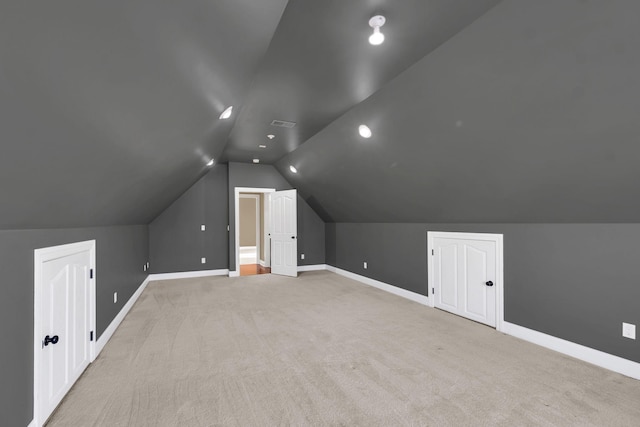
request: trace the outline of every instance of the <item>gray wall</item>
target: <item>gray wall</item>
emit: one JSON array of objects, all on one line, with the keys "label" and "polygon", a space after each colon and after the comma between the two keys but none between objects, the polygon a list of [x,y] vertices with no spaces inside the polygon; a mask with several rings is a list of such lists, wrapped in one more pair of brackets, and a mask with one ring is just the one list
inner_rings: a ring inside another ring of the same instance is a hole
[{"label": "gray wall", "polygon": [[[234,187],[289,189],[293,188],[273,166],[233,163],[227,165],[217,165],[155,219],[149,226],[151,273],[160,273],[223,269],[235,270],[235,216]],[[298,265],[325,264],[325,223],[307,203],[299,195],[298,200],[298,253],[305,253],[305,260],[298,259]],[[206,224],[206,232],[200,232],[200,224]],[[201,257],[206,257],[207,263],[201,264]],[[231,232],[226,231],[229,223]]]},{"label": "gray wall", "polygon": [[[162,273],[220,269],[226,269],[228,265],[227,244],[228,209],[227,204],[227,165],[215,165],[212,170],[199,180],[149,224],[151,273]],[[201,224],[206,225],[206,231],[201,231]],[[201,257],[206,257],[206,264],[201,263]]]},{"label": "gray wall", "polygon": [[[235,187],[268,188],[273,188],[277,190],[285,190],[293,188],[285,178],[271,165],[259,165],[229,162],[229,180],[228,197],[230,230],[234,230],[235,224],[235,203],[234,199]],[[325,223],[299,194],[298,199],[298,265],[325,264]],[[229,235],[229,270],[235,270],[235,236],[232,231]],[[300,254],[305,253],[305,259],[300,261]]]},{"label": "gray wall", "polygon": [[[640,274],[637,267],[639,256],[640,224],[409,224],[387,223],[331,223],[326,225],[327,264],[391,284],[427,296],[427,231],[487,232],[504,234],[505,320],[509,322],[631,360],[640,362],[640,341],[623,338],[621,334],[621,324],[626,321],[640,326]],[[363,261],[368,261],[368,270],[363,270]]]},{"label": "gray wall", "polygon": [[[2,337],[0,373],[0,426],[27,426],[33,418],[33,293],[34,280],[33,261],[33,249],[96,239],[97,334],[98,338],[147,276],[142,267],[148,259],[148,230],[147,225],[68,229],[16,230],[6,231],[0,230],[0,271],[2,275],[3,296],[0,300],[0,333]],[[113,304],[113,294],[118,291],[118,302]]]}]

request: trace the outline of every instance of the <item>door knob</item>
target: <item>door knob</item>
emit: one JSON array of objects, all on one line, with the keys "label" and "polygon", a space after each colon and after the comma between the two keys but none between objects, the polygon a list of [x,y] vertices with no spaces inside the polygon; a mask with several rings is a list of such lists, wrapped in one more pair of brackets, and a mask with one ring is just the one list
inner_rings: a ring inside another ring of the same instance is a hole
[{"label": "door knob", "polygon": [[54,344],[54,345],[58,343],[59,339],[60,338],[56,335],[55,335],[52,337],[51,338],[48,334],[44,339],[44,346],[48,346],[50,344],[48,343]]},{"label": "door knob", "polygon": [[295,239],[295,236],[290,237],[293,239]]},{"label": "door knob", "polygon": [[491,281],[487,281],[486,284],[488,286],[492,286],[495,284]]}]

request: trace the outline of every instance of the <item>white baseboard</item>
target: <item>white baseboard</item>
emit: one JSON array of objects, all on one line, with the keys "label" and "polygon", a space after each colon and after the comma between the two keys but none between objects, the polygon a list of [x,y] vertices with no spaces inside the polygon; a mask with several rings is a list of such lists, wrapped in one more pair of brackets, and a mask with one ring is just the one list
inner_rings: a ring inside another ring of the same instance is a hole
[{"label": "white baseboard", "polygon": [[229,277],[238,277],[240,276],[240,272],[238,271],[229,271],[228,274]]},{"label": "white baseboard", "polygon": [[298,272],[314,271],[327,270],[328,265],[324,264],[315,264],[317,265],[312,265],[298,266],[297,269]]},{"label": "white baseboard", "polygon": [[169,273],[152,274],[148,277],[150,281],[167,280],[179,279],[192,278],[212,276],[216,276],[225,275],[229,274],[229,270],[225,269],[220,269],[216,270],[206,270],[185,272]]},{"label": "white baseboard", "polygon": [[239,259],[240,265],[254,264],[258,264],[258,248],[255,246],[241,246],[239,249]]},{"label": "white baseboard", "polygon": [[150,281],[151,274],[143,282],[130,298],[110,324],[102,333],[96,342],[95,357],[97,357],[103,349],[125,317],[138,299]]},{"label": "white baseboard", "polygon": [[265,261],[261,259],[260,261],[259,259],[259,265],[262,267],[266,267],[266,263]]},{"label": "white baseboard", "polygon": [[640,380],[640,363],[635,362],[559,338],[504,321],[503,332],[507,334],[533,343],[581,360],[624,375],[636,379]]},{"label": "white baseboard", "polygon": [[29,424],[27,427],[36,427],[35,420],[34,418]]},{"label": "white baseboard", "polygon": [[370,278],[344,270],[333,266],[327,265],[326,269],[333,272],[346,277],[393,294],[413,301],[425,305],[429,306],[429,300],[426,296],[410,291]]}]

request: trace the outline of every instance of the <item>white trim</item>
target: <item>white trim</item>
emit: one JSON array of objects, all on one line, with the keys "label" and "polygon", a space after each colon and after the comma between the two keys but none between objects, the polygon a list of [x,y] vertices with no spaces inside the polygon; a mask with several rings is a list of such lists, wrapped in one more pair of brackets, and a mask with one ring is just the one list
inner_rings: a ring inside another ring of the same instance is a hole
[{"label": "white trim", "polygon": [[[430,291],[435,285],[433,274],[434,269],[432,252],[434,248],[433,240],[436,238],[459,239],[464,240],[482,240],[495,242],[496,246],[496,277],[495,281],[496,291],[496,330],[504,332],[504,282],[503,259],[503,234],[479,233],[453,232],[447,232],[427,231],[427,246],[428,294],[432,295]],[[431,308],[435,307],[435,298],[429,298],[429,304]]]},{"label": "white trim", "polygon": [[99,354],[103,349],[133,306],[140,296],[150,281],[151,274],[145,279],[116,316],[111,322],[109,326],[103,331],[97,341],[97,354]]},{"label": "white trim", "polygon": [[317,264],[315,265],[310,265],[298,266],[297,269],[298,272],[314,271],[327,270],[328,266],[325,264]]},{"label": "white trim", "polygon": [[[97,273],[96,264],[96,240],[83,241],[50,247],[42,248],[34,250],[34,314],[33,343],[34,347],[33,360],[33,370],[34,374],[33,383],[33,419],[30,425],[38,426],[42,424],[39,419],[38,409],[39,407],[39,380],[40,378],[39,365],[40,360],[36,357],[42,354],[40,337],[42,322],[40,314],[43,310],[40,306],[41,300],[43,266],[44,262],[55,259],[87,251],[89,252],[89,268],[93,270],[93,278],[89,278],[89,330],[96,332],[96,277]],[[89,363],[93,362],[97,354],[95,341],[89,341]],[[51,414],[44,414],[45,421]]]},{"label": "white trim", "polygon": [[[239,277],[239,205],[239,197],[240,193],[261,193],[265,194],[275,192],[276,190],[272,188],[234,187],[234,215],[235,221],[234,225],[235,245],[235,265],[236,271],[229,271],[229,277]],[[269,229],[269,198],[264,196],[264,211],[263,213],[265,217],[265,228],[264,233],[267,234]],[[266,244],[266,236],[264,249],[265,261],[267,267],[270,266],[269,258],[270,245]]]},{"label": "white trim", "polygon": [[217,276],[230,274],[228,269],[218,269],[216,270],[210,270],[192,271],[186,272],[164,273],[153,274],[149,275],[148,280],[153,281],[169,280],[178,279],[194,278],[212,276]]},{"label": "white trim", "polygon": [[259,258],[258,262],[261,267],[266,267],[266,262],[264,260],[260,259]]},{"label": "white trim", "polygon": [[27,427],[36,427],[36,423],[34,418],[29,424]]},{"label": "white trim", "polygon": [[354,273],[329,265],[327,265],[326,269],[333,272],[346,277],[393,294],[413,301],[425,305],[429,306],[429,300],[426,296],[410,291],[370,278]]},{"label": "white trim", "polygon": [[640,363],[636,362],[613,355],[588,347],[559,338],[514,324],[504,321],[502,332],[507,334],[561,353],[591,364],[640,380]]}]

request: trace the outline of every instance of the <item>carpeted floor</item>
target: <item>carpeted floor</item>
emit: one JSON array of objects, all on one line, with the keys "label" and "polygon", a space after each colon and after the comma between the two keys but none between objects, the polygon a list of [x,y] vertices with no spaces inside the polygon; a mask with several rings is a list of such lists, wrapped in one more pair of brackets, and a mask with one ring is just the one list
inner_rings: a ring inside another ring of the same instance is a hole
[{"label": "carpeted floor", "polygon": [[304,273],[297,279],[268,275],[232,278],[220,277],[151,282],[96,361],[89,367],[50,420],[49,426],[294,426],[321,425],[346,426],[588,426],[640,426],[640,382],[502,334],[480,324],[388,294],[325,271]]}]

